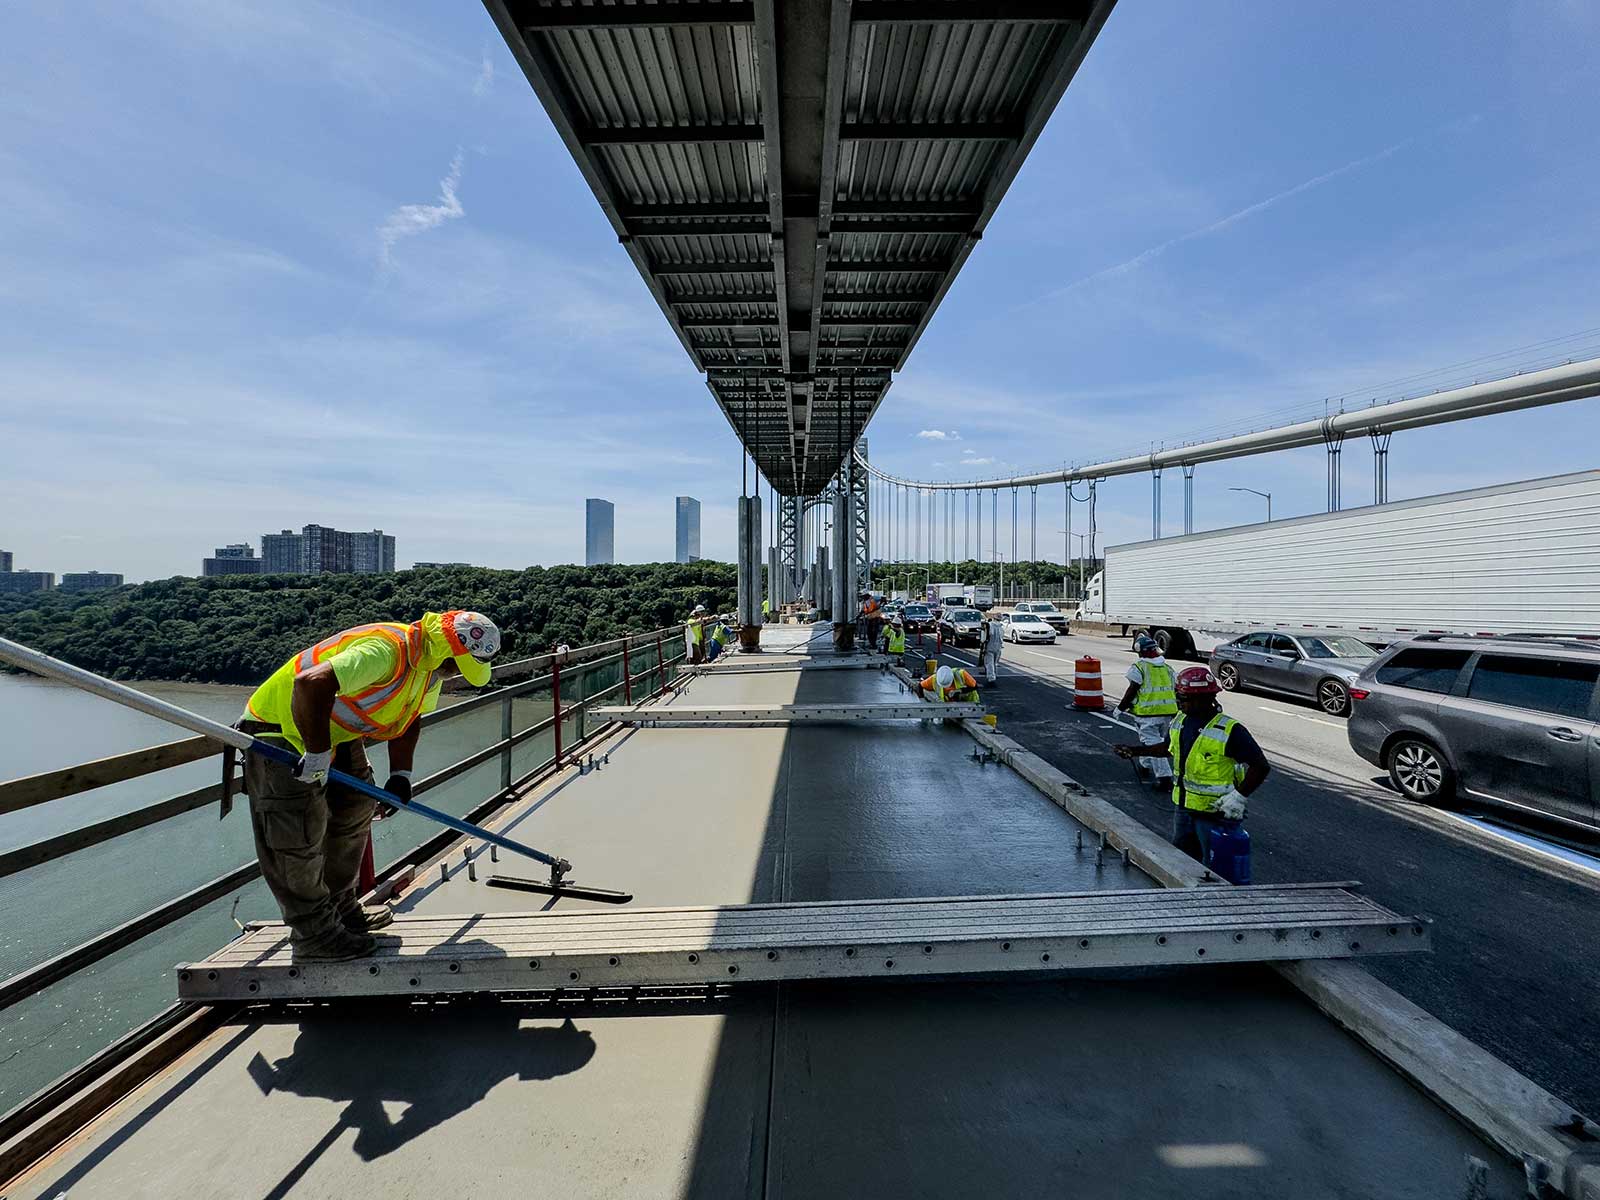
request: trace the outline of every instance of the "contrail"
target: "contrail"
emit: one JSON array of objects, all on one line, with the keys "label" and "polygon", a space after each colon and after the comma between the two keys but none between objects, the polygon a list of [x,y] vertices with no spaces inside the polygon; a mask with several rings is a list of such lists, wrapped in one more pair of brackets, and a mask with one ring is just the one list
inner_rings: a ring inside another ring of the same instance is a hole
[{"label": "contrail", "polygon": [[1059,297],[1094,281],[1127,273],[1162,255],[1174,247],[1212,235],[1269,208],[1342,176],[1382,161],[1415,143],[1419,139],[1413,136],[1372,154],[1345,164],[1250,205],[1201,228],[1190,231],[1154,246],[1127,260],[1091,273],[1018,306],[1026,307]]},{"label": "contrail", "polygon": [[440,202],[436,204],[414,204],[401,206],[388,216],[378,231],[381,244],[380,260],[385,269],[389,264],[392,248],[401,239],[428,231],[449,220],[459,218],[465,214],[457,195],[463,160],[462,152],[458,150],[451,163],[448,173],[440,182]]}]

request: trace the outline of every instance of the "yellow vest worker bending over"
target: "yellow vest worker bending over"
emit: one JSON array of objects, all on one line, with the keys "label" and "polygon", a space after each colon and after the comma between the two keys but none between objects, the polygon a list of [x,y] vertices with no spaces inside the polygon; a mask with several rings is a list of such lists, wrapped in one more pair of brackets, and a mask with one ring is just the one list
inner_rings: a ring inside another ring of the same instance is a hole
[{"label": "yellow vest worker bending over", "polygon": [[979,702],[979,697],[977,681],[968,671],[961,667],[938,666],[936,670],[921,682],[922,691],[931,698],[940,702]]},{"label": "yellow vest worker bending over", "polygon": [[295,768],[251,754],[244,770],[257,852],[265,879],[291,929],[291,947],[296,960],[340,961],[369,955],[376,946],[370,931],[393,920],[387,906],[361,907],[355,886],[377,804],[369,797],[327,781],[330,766],[369,782],[375,781],[362,744],[367,740],[388,742],[390,774],[384,790],[409,801],[414,754],[421,730],[419,716],[436,708],[444,678],[458,673],[477,688],[490,681],[489,661],[500,648],[500,630],[480,613],[457,610],[426,614],[416,623],[381,622],[347,629],[292,657],[255,691],[237,727],[255,736],[289,745],[303,756]]}]

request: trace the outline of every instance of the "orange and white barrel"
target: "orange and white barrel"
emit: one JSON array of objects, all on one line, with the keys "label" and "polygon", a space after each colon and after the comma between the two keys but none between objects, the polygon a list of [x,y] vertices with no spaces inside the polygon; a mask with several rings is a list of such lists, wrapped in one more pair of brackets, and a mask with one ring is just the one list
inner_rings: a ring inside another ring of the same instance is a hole
[{"label": "orange and white barrel", "polygon": [[1100,660],[1092,656],[1082,656],[1075,661],[1075,688],[1074,707],[1080,709],[1102,709],[1104,705],[1101,666]]}]

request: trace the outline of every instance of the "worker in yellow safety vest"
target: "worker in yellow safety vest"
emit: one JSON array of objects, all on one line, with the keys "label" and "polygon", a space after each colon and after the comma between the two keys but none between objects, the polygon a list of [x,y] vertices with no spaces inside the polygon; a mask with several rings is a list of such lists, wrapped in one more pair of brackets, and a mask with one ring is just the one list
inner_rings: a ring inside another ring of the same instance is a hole
[{"label": "worker in yellow safety vest", "polygon": [[929,666],[933,669],[928,677],[923,679],[921,685],[923,692],[939,702],[979,702],[979,695],[977,682],[973,675],[964,668],[937,665],[935,660],[929,660]]},{"label": "worker in yellow safety vest", "polygon": [[897,665],[902,665],[906,646],[906,635],[901,617],[896,613],[884,627],[882,642],[884,652],[895,658]]},{"label": "worker in yellow safety vest", "polygon": [[[1154,638],[1141,633],[1134,640],[1133,647],[1139,657],[1126,672],[1128,686],[1117,707],[1119,711],[1132,715],[1141,745],[1159,747],[1166,745],[1171,724],[1178,712],[1174,671],[1163,657],[1161,648]],[[1148,759],[1156,790],[1165,791],[1172,786],[1173,770],[1170,758]]]},{"label": "worker in yellow safety vest", "polygon": [[1204,863],[1210,838],[1220,830],[1237,829],[1246,812],[1246,800],[1267,778],[1271,769],[1262,750],[1243,724],[1223,713],[1217,699],[1221,688],[1207,667],[1188,667],[1177,674],[1175,682],[1176,700],[1184,718],[1171,729],[1167,746],[1119,745],[1113,749],[1121,758],[1166,758],[1175,766],[1176,778],[1172,793],[1175,808],[1171,843]]},{"label": "worker in yellow safety vest", "polygon": [[374,819],[396,811],[352,789],[328,782],[330,767],[374,783],[363,743],[376,740],[388,744],[389,777],[383,788],[402,802],[411,800],[414,755],[421,731],[419,716],[436,708],[444,679],[458,674],[477,688],[490,682],[489,660],[500,650],[501,633],[492,621],[473,611],[428,612],[416,623],[380,622],[348,628],[291,657],[252,694],[237,727],[253,736],[287,745],[302,756],[293,767],[256,755],[247,757],[244,771],[256,848],[264,877],[289,927],[292,956],[302,960],[342,961],[371,954],[376,946],[370,931],[393,921],[387,905],[362,906],[356,888]]},{"label": "worker in yellow safety vest", "polygon": [[690,664],[697,665],[705,662],[705,631],[704,624],[707,611],[704,605],[696,605],[685,623],[685,635]]}]

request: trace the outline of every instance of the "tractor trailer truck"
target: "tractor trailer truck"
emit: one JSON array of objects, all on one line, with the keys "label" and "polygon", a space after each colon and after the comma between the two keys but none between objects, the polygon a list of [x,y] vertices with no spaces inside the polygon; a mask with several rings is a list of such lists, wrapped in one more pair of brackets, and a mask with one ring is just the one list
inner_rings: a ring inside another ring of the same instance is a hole
[{"label": "tractor trailer truck", "polygon": [[1107,548],[1103,570],[1091,578],[1076,618],[1149,631],[1174,656],[1202,656],[1241,633],[1262,629],[1347,633],[1379,646],[1421,633],[1600,635],[1600,470]]}]

